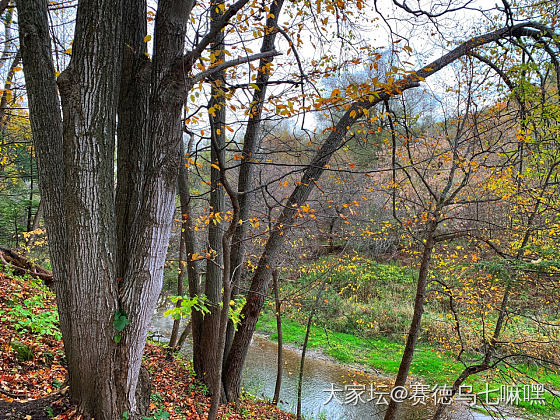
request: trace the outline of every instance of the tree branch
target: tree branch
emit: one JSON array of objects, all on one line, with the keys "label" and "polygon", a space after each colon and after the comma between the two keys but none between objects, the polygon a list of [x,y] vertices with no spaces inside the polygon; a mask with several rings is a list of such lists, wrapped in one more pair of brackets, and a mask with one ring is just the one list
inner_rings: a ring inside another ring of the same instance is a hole
[{"label": "tree branch", "polygon": [[217,36],[229,22],[233,16],[247,4],[249,0],[238,0],[225,11],[221,17],[221,18],[213,22],[209,31],[200,41],[193,50],[189,52],[182,57],[172,66],[171,75],[181,76],[190,71],[194,63],[202,54],[205,49],[215,40]]},{"label": "tree branch", "polygon": [[244,57],[240,57],[236,59],[228,61],[223,62],[200,73],[196,75],[192,78],[192,85],[193,85],[211,76],[216,73],[224,70],[228,68],[253,61],[259,60],[265,58],[281,55],[283,54],[275,50],[263,52],[251,55]]}]

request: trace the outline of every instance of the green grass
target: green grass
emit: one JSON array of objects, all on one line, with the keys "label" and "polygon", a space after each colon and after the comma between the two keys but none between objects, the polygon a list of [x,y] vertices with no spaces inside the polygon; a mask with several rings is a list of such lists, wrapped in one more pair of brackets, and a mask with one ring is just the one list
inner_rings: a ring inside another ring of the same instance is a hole
[{"label": "green grass", "polygon": [[[404,338],[409,326],[413,311],[416,272],[415,268],[402,266],[395,262],[378,262],[357,253],[351,253],[340,257],[327,256],[301,267],[296,278],[283,280],[280,296],[291,303],[284,306],[283,321],[284,342],[301,346],[304,338],[307,315],[314,302],[320,287],[322,303],[317,307],[314,326],[309,339],[309,348],[319,350],[340,362],[360,365],[380,371],[385,375],[394,377],[398,371],[404,348]],[[452,349],[455,331],[448,320],[449,314],[447,303],[433,297],[425,302],[424,327],[416,348],[410,375],[431,386],[451,386],[464,368],[451,351],[436,351],[440,348]],[[514,367],[501,366],[502,371],[494,369],[469,377],[464,384],[473,386],[475,392],[483,391],[488,383],[493,389],[502,385],[530,383],[531,378],[556,390],[560,390],[560,373],[545,371],[532,365],[528,366],[518,361]],[[476,349],[482,345],[477,318],[470,315],[468,326],[474,328],[472,336],[467,338],[467,350],[462,356],[473,364],[479,363],[481,356]],[[547,407],[523,404],[530,413],[560,418],[560,401],[556,401],[547,393]],[[276,339],[276,325],[272,310],[273,303],[269,302],[269,309],[265,311],[258,324],[258,329]],[[521,320],[511,320],[503,334],[513,336],[519,331],[530,332],[532,325]],[[453,284],[453,270],[441,275],[448,275],[452,286],[459,288],[461,284]],[[492,325],[495,314],[491,313],[485,316],[486,321]],[[460,308],[468,312],[469,306]],[[460,265],[454,269],[462,270]]]},{"label": "green grass", "polygon": [[[364,365],[374,369],[380,370],[389,375],[397,374],[405,343],[400,343],[384,337],[370,338],[361,337],[346,333],[331,331],[315,326],[311,331],[308,347],[322,351],[339,362]],[[425,344],[421,343],[417,346],[414,362],[410,373],[415,376],[420,376],[428,382],[441,384],[448,383],[450,378],[457,375],[460,371],[460,366],[450,358],[443,356]],[[282,324],[283,342],[298,345],[302,344],[305,333],[305,327],[296,321],[289,319],[283,319]],[[269,335],[272,340],[277,340],[276,322],[271,311],[266,311],[261,317],[257,325],[258,331]]]},{"label": "green grass", "polygon": [[[307,348],[319,350],[342,363],[362,365],[379,371],[388,376],[395,376],[398,370],[404,348],[404,342],[399,342],[386,337],[366,338],[346,333],[331,331],[315,324],[311,331]],[[410,374],[425,383],[430,385],[451,386],[463,369],[463,365],[454,359],[452,354],[439,352],[427,343],[419,342],[416,348]],[[305,334],[305,326],[290,318],[282,320],[283,343],[301,347]],[[548,393],[544,396],[548,404],[542,406],[525,403],[518,404],[532,414],[553,418],[560,413],[560,401],[554,399],[552,395]],[[549,372],[544,372],[535,367],[531,367],[524,365],[515,365],[516,369],[555,389],[560,389],[560,375]],[[257,331],[266,334],[273,340],[277,340],[276,323],[273,311],[265,311],[261,316],[257,325]],[[499,377],[490,377],[480,374],[469,378],[464,384],[472,385],[474,390],[479,392],[484,389],[487,381],[491,389],[498,387],[506,381],[499,382]]]}]

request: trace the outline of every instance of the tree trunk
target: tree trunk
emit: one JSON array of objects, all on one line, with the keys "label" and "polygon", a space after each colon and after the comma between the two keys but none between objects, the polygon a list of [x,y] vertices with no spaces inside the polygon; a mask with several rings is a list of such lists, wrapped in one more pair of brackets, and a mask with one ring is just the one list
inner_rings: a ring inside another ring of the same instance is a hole
[{"label": "tree trunk", "polygon": [[[180,120],[187,80],[168,77],[177,60],[182,58],[186,31],[186,15],[189,11],[189,0],[160,0],[156,17],[153,60],[151,64],[151,86],[146,134],[142,138],[148,151],[143,168],[142,196],[138,212],[134,217],[134,223],[127,232],[122,232],[130,239],[122,241],[128,244],[126,255],[124,276],[119,283],[119,296],[120,310],[129,316],[130,324],[124,332],[119,357],[121,375],[129,385],[127,400],[134,402],[134,392],[150,322],[162,287],[164,266],[175,208],[178,169],[180,161],[179,148],[182,138]],[[133,404],[130,412],[136,412]]]},{"label": "tree trunk", "polygon": [[[429,273],[429,266],[435,241],[434,240],[435,233],[438,223],[437,219],[433,219],[429,224],[426,232],[424,245],[418,277],[413,316],[409,330],[403,355],[395,382],[393,387],[400,387],[405,386],[412,361],[416,343],[418,338],[421,327],[421,320],[423,315],[428,273]],[[391,399],[383,420],[392,420],[396,419],[400,404]]]},{"label": "tree trunk", "polygon": [[184,328],[178,340],[177,344],[175,348],[175,351],[180,351],[185,341],[192,329],[192,319],[191,319]]},{"label": "tree trunk", "polygon": [[466,367],[459,376],[454,382],[451,389],[451,396],[446,396],[443,403],[439,403],[435,412],[431,420],[440,420],[450,402],[453,397],[458,391],[463,382],[470,376],[477,373],[485,371],[489,368],[488,364],[483,363],[481,364]]},{"label": "tree trunk", "polygon": [[277,332],[278,337],[277,344],[277,370],[274,394],[272,401],[274,405],[278,404],[281,387],[282,378],[283,352],[282,327],[281,314],[281,303],[279,297],[278,272],[278,269],[275,269],[272,274],[273,278],[273,282],[275,301],[276,314]]},{"label": "tree trunk", "polygon": [[[182,218],[182,224],[184,227],[182,234],[185,245],[189,295],[191,299],[199,295],[200,290],[198,269],[196,261],[193,261],[192,256],[195,252],[196,246],[196,240],[192,223],[192,212],[190,206],[190,202],[191,198],[189,190],[189,185],[187,165],[183,143],[181,141],[180,148],[181,163],[179,167],[179,176],[178,183],[180,203]],[[193,363],[196,374],[198,378],[202,378],[203,374],[203,367],[202,356],[204,351],[201,345],[202,323],[203,316],[199,311],[193,310],[191,314],[191,322],[193,341]],[[193,135],[190,136],[188,151],[189,155],[192,147]]]},{"label": "tree trunk", "polygon": [[[218,353],[218,346],[220,326],[220,304],[222,300],[223,274],[222,266],[224,259],[222,248],[223,226],[219,223],[210,223],[208,229],[208,242],[210,249],[216,251],[215,259],[208,259],[206,267],[205,290],[210,312],[203,317],[202,326],[201,344],[203,351],[201,359],[202,365],[199,370],[203,372],[202,380],[208,387],[212,394],[221,393],[221,386],[215,389],[224,354]],[[212,79],[211,98],[208,104],[212,146],[211,151],[211,172],[210,211],[213,215],[214,221],[224,214],[225,208],[225,196],[219,168],[220,162],[225,162],[225,127],[226,119],[225,88],[225,71],[220,71]],[[217,61],[225,60],[224,45],[224,36],[222,32],[211,45],[211,49],[216,56]],[[214,0],[210,2],[211,20],[215,23],[221,14],[219,6],[224,4],[223,0]]]},{"label": "tree trunk", "polygon": [[[359,112],[363,109],[364,103],[358,102],[351,107],[339,121],[306,169],[300,181],[289,198],[281,214],[271,232],[252,278],[251,285],[247,295],[247,301],[241,312],[242,320],[234,337],[231,348],[227,358],[225,376],[226,393],[229,401],[237,401],[240,395],[241,374],[246,354],[254,332],[257,320],[267,294],[270,281],[271,267],[276,266],[276,261],[282,245],[285,231],[292,225],[295,216],[299,207],[304,204],[331,157],[343,141],[346,133],[349,128],[355,121]],[[388,93],[380,93],[381,98]]]},{"label": "tree trunk", "polygon": [[[185,247],[183,237],[181,234],[179,237],[180,246],[179,253],[179,264],[177,280],[177,296],[183,296],[184,293],[183,288],[185,265],[184,262],[184,257]],[[169,342],[168,345],[173,352],[177,347],[181,318],[179,318],[174,320]],[[180,308],[182,300],[183,299],[179,298],[176,303],[176,308]],[[181,228],[182,230],[184,228],[182,223]]]},{"label": "tree trunk", "polygon": [[[96,418],[113,418],[128,410],[134,411],[134,401],[127,398],[130,393],[134,396],[136,382],[132,388],[128,386],[126,373],[122,372],[117,359],[118,348],[113,339],[113,319],[119,308],[117,286],[113,256],[115,252],[113,182],[113,167],[116,112],[119,88],[120,53],[120,7],[109,1],[102,1],[101,4],[79,3],[72,59],[68,67],[58,79],[63,112],[63,131],[65,183],[64,192],[67,248],[65,253],[68,277],[57,284],[57,297],[69,373],[71,399],[79,404],[81,412]],[[89,57],[89,49],[100,50],[94,57]],[[93,26],[96,30],[91,32],[87,29]]]},{"label": "tree trunk", "polygon": [[[223,265],[222,280],[223,289],[221,309],[219,313],[220,317],[218,327],[217,347],[216,354],[223,357],[225,346],[232,288],[232,268],[230,265],[230,255],[232,244],[232,238],[239,220],[239,205],[236,192],[231,187],[226,178],[224,161],[218,154],[218,163],[220,170],[220,180],[230,199],[232,206],[232,217],[227,230],[222,238]],[[215,373],[213,386],[214,392],[208,416],[208,420],[216,420],[218,407],[223,395],[222,372],[223,366],[220,360]],[[218,152],[220,151],[217,141],[211,145]]]},{"label": "tree trunk", "polygon": [[[267,65],[273,62],[273,57],[260,59],[259,70],[254,84],[255,86],[249,112],[249,118],[243,140],[243,149],[238,178],[237,189],[240,212],[240,220],[246,221],[249,217],[252,200],[251,190],[254,183],[253,176],[253,160],[259,146],[263,107],[266,98],[268,82],[272,73],[271,67]],[[234,271],[232,298],[235,299],[239,293],[239,284],[243,275],[243,267],[247,226],[246,222],[236,226],[232,241],[231,261],[230,265]],[[266,23],[267,28],[277,28],[284,0],[273,0]],[[261,52],[273,51],[278,31],[271,31],[264,36],[261,48]],[[235,329],[231,320],[228,326],[224,356],[225,363],[232,343]]]},{"label": "tree trunk", "polygon": [[[114,265],[110,258],[114,251],[114,238],[110,235],[111,227],[113,178],[104,172],[108,164],[112,167],[117,84],[116,76],[119,69],[119,32],[120,6],[107,1],[95,6],[85,3],[79,7],[76,19],[76,33],[73,59],[64,79],[73,83],[60,84],[65,111],[64,135],[59,111],[60,107],[51,55],[47,21],[47,4],[39,0],[19,0],[17,4],[20,29],[20,39],[28,93],[31,121],[38,162],[40,186],[45,205],[45,216],[49,239],[61,329],[64,339],[69,375],[71,399],[79,404],[81,411],[100,419],[111,418],[122,415],[117,405],[116,369],[114,356],[117,347],[112,340],[112,319],[117,307]],[[85,53],[89,48],[101,50],[98,56],[85,66]],[[86,41],[82,28],[90,25],[95,28]],[[102,154],[97,162],[91,161],[98,153]],[[111,70],[108,74],[102,68]]]},{"label": "tree trunk", "polygon": [[[38,0],[17,1],[22,52],[39,173],[39,181],[45,212],[60,320],[68,366],[71,399],[87,417],[113,420],[121,417],[125,411],[132,417],[137,416],[136,393],[142,355],[150,320],[161,288],[163,269],[173,213],[178,159],[178,145],[181,135],[179,121],[182,99],[180,95],[168,95],[181,88],[164,76],[183,53],[186,2],[159,1],[156,28],[156,44],[151,79],[153,89],[150,104],[150,117],[146,119],[140,107],[119,107],[119,120],[125,127],[128,114],[136,111],[147,124],[131,136],[130,141],[139,150],[149,150],[140,165],[142,176],[127,181],[123,170],[117,180],[119,205],[115,206],[114,179],[115,126],[121,78],[121,28],[143,41],[142,26],[121,25],[121,3],[106,0],[101,2],[81,1],[78,7],[72,58],[69,66],[58,79],[64,117],[62,124],[48,30],[46,2]],[[122,191],[142,191],[142,199],[129,195],[127,201],[135,210],[122,218]],[[117,315],[128,320],[130,324],[120,332],[112,326]],[[120,149],[121,162],[126,153]],[[123,134],[123,147],[128,142]]]}]

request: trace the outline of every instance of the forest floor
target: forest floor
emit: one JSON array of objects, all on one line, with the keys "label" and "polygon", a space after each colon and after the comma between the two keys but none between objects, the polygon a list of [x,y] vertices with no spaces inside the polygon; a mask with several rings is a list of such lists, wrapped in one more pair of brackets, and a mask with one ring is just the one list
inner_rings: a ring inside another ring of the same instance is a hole
[{"label": "forest floor", "polygon": [[[69,402],[66,370],[61,336],[57,326],[57,316],[54,294],[45,287],[40,280],[10,275],[9,270],[0,271],[0,419],[22,419],[29,420],[52,419],[79,419],[76,409]],[[206,419],[211,400],[206,394],[204,385],[196,380],[191,362],[169,354],[163,347],[149,342],[144,353],[144,365],[152,375],[152,388],[150,400],[150,416],[144,419]],[[245,396],[239,404],[228,404],[220,407],[219,419],[271,419],[286,420],[295,417],[278,409],[268,402]]]}]

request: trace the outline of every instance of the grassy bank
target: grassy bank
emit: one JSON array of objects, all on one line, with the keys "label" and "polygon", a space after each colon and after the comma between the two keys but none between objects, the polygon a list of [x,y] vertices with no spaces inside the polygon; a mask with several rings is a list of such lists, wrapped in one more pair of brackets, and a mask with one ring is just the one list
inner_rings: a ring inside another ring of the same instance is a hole
[{"label": "grassy bank", "polygon": [[[380,375],[394,377],[398,371],[404,344],[387,338],[366,338],[346,333],[334,331],[315,325],[311,331],[308,348],[320,351],[341,363],[348,364],[357,369],[372,370]],[[410,375],[413,379],[430,385],[451,386],[464,367],[461,363],[457,362],[451,354],[439,351],[428,343],[419,343],[416,349]],[[515,368],[518,372],[516,383],[531,383],[531,378],[557,390],[560,389],[560,374],[521,364],[516,364]],[[527,415],[533,415],[548,419],[560,418],[560,401],[549,394],[545,393],[546,405],[532,405],[528,402],[520,402],[519,407],[527,411]],[[472,385],[475,392],[479,392],[485,389],[487,382],[491,390],[510,383],[499,379],[504,371],[494,371],[474,376],[465,381],[465,385]],[[285,319],[282,324],[283,342],[301,348],[305,334],[305,326],[292,319]],[[265,311],[257,325],[258,332],[269,336],[271,340],[277,341],[276,321],[272,311]]]},{"label": "grassy bank", "polygon": [[[342,363],[363,366],[386,376],[394,377],[398,370],[404,347],[404,335],[410,319],[408,315],[414,290],[414,275],[410,268],[389,264],[383,264],[357,257],[341,261],[345,266],[334,269],[328,267],[328,259],[303,269],[298,278],[285,279],[281,293],[285,303],[283,307],[283,343],[301,346],[304,340],[306,320],[320,282],[324,288],[309,341],[309,348],[319,350]],[[410,376],[432,386],[451,386],[464,368],[463,364],[456,360],[456,354],[452,350],[442,351],[438,343],[430,340],[431,334],[424,334],[416,348]],[[517,361],[511,365],[501,364],[498,368],[470,377],[464,385],[472,385],[475,392],[485,390],[487,382],[492,390],[503,385],[540,383],[554,390],[560,390],[560,371],[550,371],[532,364]],[[519,404],[526,414],[548,418],[560,418],[560,401],[549,392],[545,393],[546,405],[531,404],[527,401]],[[257,326],[258,330],[276,340],[276,322],[273,311],[273,302],[269,302]],[[428,302],[425,317],[428,321],[444,317],[438,302]],[[477,354],[468,352],[463,355],[466,360],[476,360]],[[325,282],[323,273],[330,277]]]}]

